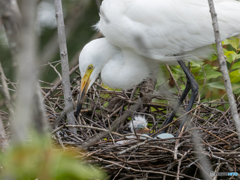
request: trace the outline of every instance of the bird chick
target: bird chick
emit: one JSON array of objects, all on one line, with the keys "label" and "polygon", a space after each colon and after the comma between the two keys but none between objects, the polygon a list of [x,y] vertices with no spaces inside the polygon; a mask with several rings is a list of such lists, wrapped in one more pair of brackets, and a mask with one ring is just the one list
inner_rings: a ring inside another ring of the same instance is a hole
[{"label": "bird chick", "polygon": [[151,130],[148,128],[147,129],[147,125],[148,123],[145,117],[138,115],[137,116],[136,115],[130,123],[129,126],[130,130],[131,128],[132,133],[143,134],[147,133]]},{"label": "bird chick", "polygon": [[[148,133],[150,130],[147,126],[148,123],[145,117],[138,115],[136,116],[135,116],[131,122],[130,121],[129,128],[130,128],[132,133],[136,134],[138,137],[138,138],[143,139],[149,139],[153,138],[144,133]],[[125,140],[121,141],[117,141],[116,144],[121,144],[121,145],[125,144],[129,142],[129,140]],[[132,136],[126,136],[127,139],[132,139],[137,138],[135,135],[130,135]]]}]

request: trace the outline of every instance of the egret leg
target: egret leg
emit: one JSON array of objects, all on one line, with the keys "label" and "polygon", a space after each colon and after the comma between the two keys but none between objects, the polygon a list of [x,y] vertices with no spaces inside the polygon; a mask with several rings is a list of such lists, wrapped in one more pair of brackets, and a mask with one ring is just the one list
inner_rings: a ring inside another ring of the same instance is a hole
[{"label": "egret leg", "polygon": [[[185,64],[182,60],[178,60],[179,65],[180,65],[184,72],[187,78],[187,81],[185,89],[180,98],[176,106],[165,123],[164,126],[169,124],[170,123],[171,123],[179,108],[183,101],[186,97],[190,90],[192,90],[191,97],[188,105],[186,109],[186,112],[190,111],[198,94],[199,87],[194,77]],[[182,132],[180,131],[184,130],[184,125],[186,124],[188,117],[186,116],[184,117],[183,117],[179,128],[179,132]],[[165,132],[167,131],[167,128],[166,128],[162,131]]]}]

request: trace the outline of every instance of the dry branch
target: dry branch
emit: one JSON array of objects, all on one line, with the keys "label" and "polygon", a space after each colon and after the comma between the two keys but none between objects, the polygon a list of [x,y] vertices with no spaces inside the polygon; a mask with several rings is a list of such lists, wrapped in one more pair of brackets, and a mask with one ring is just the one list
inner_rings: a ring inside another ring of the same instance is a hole
[{"label": "dry branch", "polygon": [[[240,145],[237,139],[237,135],[234,131],[234,124],[230,113],[226,114],[224,118],[229,120],[229,124],[220,123],[216,123],[224,113],[223,111],[208,107],[208,103],[213,103],[218,107],[225,105],[219,100],[204,103],[196,102],[197,106],[190,112],[189,116],[193,115],[192,122],[195,126],[184,132],[181,138],[174,138],[171,141],[151,138],[147,140],[135,138],[129,139],[124,137],[129,136],[128,121],[136,114],[141,114],[143,112],[152,116],[147,116],[149,124],[156,127],[149,135],[153,135],[161,129],[160,127],[163,122],[169,115],[167,109],[171,108],[169,104],[143,103],[133,111],[128,110],[129,106],[137,105],[141,95],[139,92],[140,86],[131,89],[124,92],[120,91],[110,91],[103,87],[97,80],[89,90],[81,112],[81,115],[78,120],[80,125],[76,125],[77,134],[73,135],[68,129],[69,125],[65,125],[64,121],[59,121],[52,135],[55,136],[57,145],[60,143],[64,149],[74,146],[80,148],[84,147],[88,151],[84,153],[79,150],[79,155],[89,163],[100,164],[108,173],[110,178],[121,179],[138,179],[144,177],[151,179],[172,178],[169,176],[192,179],[203,179],[199,172],[202,169],[207,177],[210,169],[206,170],[205,158],[209,159],[213,169],[217,168],[219,160],[221,164],[228,164],[231,169],[235,167],[234,171],[240,171],[240,162],[238,162],[239,149]],[[48,117],[50,122],[54,122],[58,119],[61,120],[63,101],[58,99],[63,93],[63,88],[60,86],[53,91],[51,97],[45,100],[48,111]],[[179,126],[178,120],[184,115],[184,109],[182,106],[180,110],[183,114],[171,123],[168,133],[175,134]],[[106,107],[112,100],[119,99],[111,109]],[[196,146],[191,138],[192,134],[191,132],[200,134],[196,138]],[[78,88],[74,88],[72,95],[76,101],[78,93]],[[219,172],[228,172],[229,170],[223,165],[221,165]],[[154,96],[157,100],[164,99],[156,91]],[[117,142],[127,140],[127,144],[119,145]],[[72,81],[72,86],[77,86],[76,81]],[[177,139],[179,139],[177,146],[177,151],[175,143]],[[175,101],[175,98],[167,98],[171,101]],[[197,114],[193,113],[197,110]],[[177,160],[174,159],[174,154]]]},{"label": "dry branch", "polygon": [[18,45],[19,25],[21,17],[16,0],[0,0],[0,13],[1,17],[5,30],[8,40],[10,48],[10,51],[14,54],[16,53],[18,49]]},{"label": "dry branch", "polygon": [[0,86],[0,91],[1,91],[6,101],[5,100],[6,106],[11,114],[12,115],[14,111],[13,112],[13,107],[11,101],[10,92],[9,94],[8,86],[6,80],[6,79],[1,63],[0,64],[0,79],[2,86],[1,88]]},{"label": "dry branch", "polygon": [[8,140],[5,132],[4,125],[1,118],[1,114],[0,116],[0,150],[1,152],[5,152],[8,146]]},{"label": "dry branch", "polygon": [[222,45],[219,28],[217,16],[214,5],[213,0],[208,0],[210,9],[211,16],[212,18],[213,26],[215,37],[216,44],[218,53],[218,58],[220,62],[221,71],[223,75],[224,83],[226,89],[229,102],[231,109],[232,116],[235,123],[236,128],[238,133],[238,138],[240,142],[240,120],[236,104],[236,101],[233,94],[232,87],[229,75],[225,57],[224,56]]},{"label": "dry branch", "polygon": [[16,108],[12,123],[13,143],[21,143],[25,141],[29,134],[29,130],[32,126],[32,121],[35,120],[33,106],[34,108],[34,94],[37,90],[36,84],[37,80],[37,72],[38,74],[36,63],[36,52],[37,48],[36,45],[35,24],[35,20],[37,8],[37,4],[36,0],[32,0],[30,1],[26,0],[22,0],[22,22],[20,23],[25,24],[21,28],[19,35],[19,50],[16,55],[15,58],[18,64],[18,69],[17,78],[19,79],[18,98],[16,104]]},{"label": "dry branch", "polygon": [[[51,87],[42,87],[42,92],[47,92],[52,89],[51,97],[45,99],[45,104],[48,119],[51,124],[59,120],[53,132],[52,136],[56,138],[56,143],[61,145],[63,149],[67,149],[73,146],[80,148],[85,147],[87,151],[83,152],[79,150],[79,155],[88,162],[101,165],[108,173],[110,178],[121,179],[131,179],[145,177],[151,179],[172,178],[169,176],[192,179],[203,179],[199,172],[203,169],[206,175],[209,171],[201,161],[209,157],[212,169],[216,169],[219,163],[223,164],[219,168],[219,172],[227,172],[230,167],[236,171],[240,171],[240,162],[238,161],[240,144],[234,131],[235,127],[230,113],[224,114],[224,119],[228,119],[228,123],[218,123],[219,118],[226,112],[208,107],[209,102],[214,106],[219,107],[225,105],[219,100],[202,103],[196,101],[197,106],[190,113],[194,127],[190,127],[188,131],[184,132],[181,138],[174,138],[171,141],[151,138],[147,140],[143,139],[133,138],[130,139],[125,136],[130,136],[128,126],[129,118],[136,114],[149,114],[148,119],[149,123],[156,128],[148,135],[152,135],[160,130],[163,122],[169,115],[167,109],[172,108],[167,104],[144,103],[134,111],[129,111],[128,107],[138,104],[141,94],[139,93],[140,85],[124,92],[120,91],[110,91],[103,87],[98,80],[89,90],[84,103],[81,115],[78,120],[79,124],[75,126],[77,130],[77,134],[72,134],[67,127],[74,127],[71,125],[67,125],[64,118],[66,109],[64,109],[63,90],[62,85],[55,89]],[[178,120],[175,120],[170,126],[168,133],[175,134],[179,127]],[[78,94],[78,90],[75,78],[70,85],[73,87],[72,96],[75,101]],[[119,106],[112,106],[113,109],[107,109],[107,103],[111,102],[115,97],[120,99],[115,103]],[[190,136],[192,131],[195,135],[197,131],[202,136],[197,136],[196,146]],[[127,112],[124,120],[118,124],[114,131],[112,126]],[[161,100],[163,97],[154,92],[156,100]],[[126,139],[127,143],[122,145],[118,145],[118,141],[125,141]],[[4,120],[7,118],[4,112],[0,112]],[[180,112],[184,113],[184,106],[180,108]],[[169,101],[175,101],[175,98],[168,98]],[[177,139],[180,141],[175,145]],[[79,68],[75,68],[75,72]]]},{"label": "dry branch", "polygon": [[[58,28],[58,37],[60,52],[61,61],[62,73],[62,83],[63,87],[64,97],[65,108],[68,109],[70,108],[68,107],[73,107],[71,91],[70,86],[69,68],[68,59],[68,55],[66,43],[65,27],[64,22],[62,8],[62,4],[61,0],[55,0],[55,4],[56,16]],[[75,125],[75,123],[74,110],[69,110],[67,113],[68,124],[71,125]],[[75,134],[76,134],[76,129],[74,128],[70,128],[70,131]]]},{"label": "dry branch", "polygon": [[[89,6],[91,2],[92,1],[85,0],[83,1],[76,1],[70,9],[74,9],[67,15],[65,23],[66,25],[66,39],[70,39],[69,38],[77,28],[81,22],[78,21],[84,18],[82,18],[84,15],[86,10]],[[41,58],[43,63],[49,62],[55,56],[58,51],[58,46],[56,42],[57,42],[58,37],[57,33],[55,33],[44,47],[41,53],[42,55],[42,57]],[[79,23],[76,23],[77,22]]]}]

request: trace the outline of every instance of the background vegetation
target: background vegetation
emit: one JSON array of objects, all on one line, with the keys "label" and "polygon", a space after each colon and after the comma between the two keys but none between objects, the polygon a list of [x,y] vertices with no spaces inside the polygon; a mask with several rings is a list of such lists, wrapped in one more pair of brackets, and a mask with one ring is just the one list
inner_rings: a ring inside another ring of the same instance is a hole
[{"label": "background vegetation", "polygon": [[[63,152],[52,148],[47,137],[41,138],[37,135],[33,134],[31,143],[26,146],[21,146],[17,145],[10,148],[7,154],[1,155],[0,160],[1,165],[5,168],[3,173],[0,174],[1,178],[26,179],[33,179],[38,176],[41,179],[85,179],[104,178],[105,174],[101,172],[94,167],[83,163],[80,159],[75,160],[81,152],[74,149],[70,152]],[[57,33],[55,15],[54,2],[50,0],[39,0],[38,4],[36,29],[38,37],[38,65],[40,68],[40,85],[46,89],[54,84],[59,77],[57,71],[61,72],[59,47],[57,39]],[[66,29],[68,54],[70,63],[70,69],[77,65],[79,53],[84,45],[92,39],[102,37],[99,33],[94,31],[92,27],[99,19],[97,1],[81,0],[69,0],[63,2],[63,7]],[[200,87],[200,101],[212,104],[220,101],[224,102],[227,101],[226,93],[217,57],[215,54],[208,58],[202,61],[195,61],[188,63],[189,67],[194,75]],[[16,86],[18,86],[18,78],[16,75],[16,68],[19,64],[15,61],[11,54],[4,28],[1,24],[0,26],[0,59],[5,75],[8,80],[8,85],[10,93],[13,99],[16,97]],[[239,39],[234,37],[230,39],[223,41],[224,53],[227,59],[228,68],[234,93],[238,97],[240,94],[240,52]],[[166,65],[162,65],[161,70],[163,73],[158,81],[157,91],[162,86],[167,85],[173,93],[177,94],[185,88],[185,75],[179,66],[170,66],[169,69]],[[0,115],[3,119],[6,126],[8,123],[8,117],[9,111],[6,107],[5,98],[0,93]],[[79,73],[74,73],[70,76],[72,82],[79,78]],[[223,110],[228,108],[228,103],[225,106],[215,107]],[[110,95],[106,93],[100,96],[104,98]],[[162,102],[166,103],[166,100],[157,100],[157,102]],[[46,169],[50,170],[46,174]],[[103,105],[107,107],[107,103]]]},{"label": "background vegetation", "polygon": [[[88,1],[82,0],[80,1],[74,0],[63,1],[63,5],[65,20],[67,39],[67,44],[70,64],[70,68],[75,66],[78,62],[78,56],[83,46],[93,38],[99,35],[93,30],[92,26],[99,21],[98,8],[96,1]],[[41,71],[40,82],[44,82],[53,83],[58,76],[54,69],[49,66],[47,62],[51,62],[59,72],[61,68],[59,63],[59,54],[57,38],[57,33],[55,15],[54,2],[49,0],[40,0],[38,6],[38,23],[36,26],[38,33],[39,45],[39,49],[38,53],[39,57],[39,64],[41,67]],[[223,83],[216,54],[207,60],[200,62],[194,62],[190,63],[191,70],[200,86],[201,94],[201,98],[206,100],[223,98],[226,100],[224,84]],[[240,92],[240,59],[239,38],[231,38],[230,40],[226,40],[223,42],[224,46],[224,52],[227,59],[230,76],[234,91],[234,93],[239,94]],[[14,75],[15,75],[17,65],[14,61],[9,50],[6,36],[5,35],[3,25],[0,28],[0,58],[6,77],[13,82],[18,82]],[[179,66],[170,66],[171,69],[176,80],[181,83],[185,80],[185,75]],[[164,64],[161,68],[165,71],[165,79],[160,80],[159,85],[172,79],[171,78]],[[72,80],[78,76],[74,74],[71,77]],[[184,84],[180,85],[181,89],[184,89]],[[42,83],[42,86],[49,86],[45,83]],[[177,92],[177,89],[172,89],[173,92]],[[0,100],[3,98],[0,94]],[[14,90],[9,92],[14,93]]]}]

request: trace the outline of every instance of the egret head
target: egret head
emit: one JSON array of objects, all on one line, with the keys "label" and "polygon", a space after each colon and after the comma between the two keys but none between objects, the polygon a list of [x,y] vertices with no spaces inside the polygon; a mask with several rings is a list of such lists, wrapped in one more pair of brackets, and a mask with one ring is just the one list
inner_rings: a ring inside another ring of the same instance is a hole
[{"label": "egret head", "polygon": [[86,94],[88,90],[96,80],[104,65],[109,61],[111,57],[114,52],[114,50],[112,46],[105,38],[100,38],[102,39],[97,39],[90,42],[86,45],[84,47],[79,57],[79,67],[81,74],[82,79],[81,80],[80,93],[78,97],[76,115],[77,118],[79,114]]},{"label": "egret head", "polygon": [[148,122],[147,121],[145,117],[138,115],[137,117],[136,115],[132,121],[129,126],[132,132],[134,133],[134,132],[142,134],[147,133],[151,130],[148,128],[147,127]]}]

